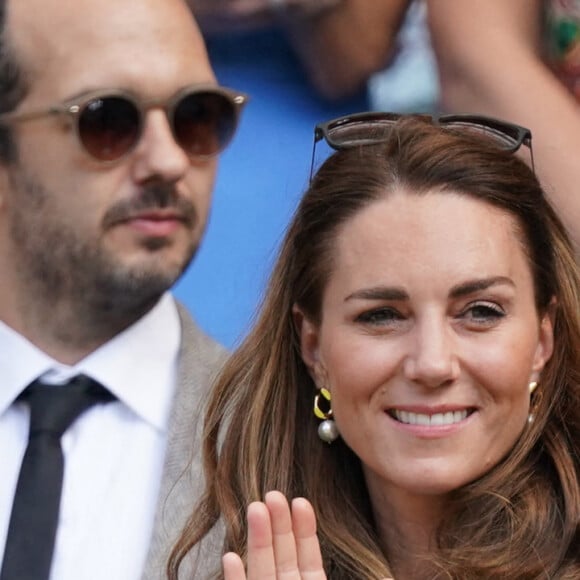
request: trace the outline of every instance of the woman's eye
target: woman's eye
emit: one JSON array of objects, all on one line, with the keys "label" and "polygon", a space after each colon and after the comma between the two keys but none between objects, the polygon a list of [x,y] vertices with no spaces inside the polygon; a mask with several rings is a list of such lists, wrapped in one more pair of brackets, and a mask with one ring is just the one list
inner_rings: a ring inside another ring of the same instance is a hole
[{"label": "woman's eye", "polygon": [[505,312],[498,304],[489,302],[485,302],[481,303],[470,304],[463,312],[462,316],[476,322],[481,323],[492,322],[504,317],[505,317]]},{"label": "woman's eye", "polygon": [[391,308],[377,308],[363,313],[356,317],[357,322],[360,322],[373,325],[377,325],[388,324],[402,320],[404,317],[397,311]]}]

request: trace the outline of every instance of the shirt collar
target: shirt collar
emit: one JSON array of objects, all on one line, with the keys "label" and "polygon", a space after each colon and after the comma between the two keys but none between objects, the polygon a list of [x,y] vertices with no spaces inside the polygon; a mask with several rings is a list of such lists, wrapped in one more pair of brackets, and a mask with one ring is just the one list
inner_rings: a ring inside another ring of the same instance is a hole
[{"label": "shirt collar", "polygon": [[85,373],[101,383],[137,415],[161,431],[166,431],[176,384],[177,365],[181,336],[180,322],[175,301],[167,292],[153,309],[131,326],[90,354],[73,367],[68,367],[55,361],[0,321],[0,370],[4,385],[0,392],[0,415],[6,410],[25,387],[36,378],[46,373],[56,383],[59,376]]}]

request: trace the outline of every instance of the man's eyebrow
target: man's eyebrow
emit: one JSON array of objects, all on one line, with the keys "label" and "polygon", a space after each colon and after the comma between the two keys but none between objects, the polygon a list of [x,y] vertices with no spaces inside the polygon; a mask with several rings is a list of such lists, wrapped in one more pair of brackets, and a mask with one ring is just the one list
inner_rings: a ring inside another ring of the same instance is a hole
[{"label": "man's eyebrow", "polygon": [[345,302],[353,299],[374,300],[408,300],[410,295],[403,289],[398,287],[376,286],[378,287],[365,288],[354,292],[345,298]]},{"label": "man's eyebrow", "polygon": [[460,284],[452,288],[449,294],[451,298],[457,298],[475,293],[479,291],[485,290],[493,286],[500,285],[507,285],[515,287],[515,284],[511,278],[504,276],[497,276],[488,278],[472,280]]}]

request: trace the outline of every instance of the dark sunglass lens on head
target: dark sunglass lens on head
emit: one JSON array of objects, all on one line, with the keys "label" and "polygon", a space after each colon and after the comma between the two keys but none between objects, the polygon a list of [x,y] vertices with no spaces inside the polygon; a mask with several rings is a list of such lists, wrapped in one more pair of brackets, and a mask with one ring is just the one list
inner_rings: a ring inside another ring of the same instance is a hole
[{"label": "dark sunglass lens on head", "polygon": [[177,103],[173,112],[173,129],[176,140],[191,157],[205,157],[217,154],[229,143],[236,129],[237,117],[236,107],[233,101],[224,94],[211,91],[192,92],[185,96]]},{"label": "dark sunglass lens on head", "polygon": [[79,115],[78,124],[79,138],[88,153],[97,159],[103,161],[114,161],[126,154],[138,141],[141,128],[141,115],[135,104],[121,95],[96,98],[88,102]]}]

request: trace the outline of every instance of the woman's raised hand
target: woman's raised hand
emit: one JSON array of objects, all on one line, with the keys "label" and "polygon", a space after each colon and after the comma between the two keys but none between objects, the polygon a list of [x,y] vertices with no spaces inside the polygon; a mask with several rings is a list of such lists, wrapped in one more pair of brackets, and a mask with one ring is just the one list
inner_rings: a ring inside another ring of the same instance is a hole
[{"label": "woman's raised hand", "polygon": [[272,491],[266,494],[264,502],[254,502],[249,505],[247,513],[248,527],[248,553],[247,574],[240,556],[234,553],[227,553],[223,558],[224,580],[326,580],[318,539],[316,533],[316,519],[312,506],[306,499],[298,498],[292,500],[291,509],[283,493]]}]

